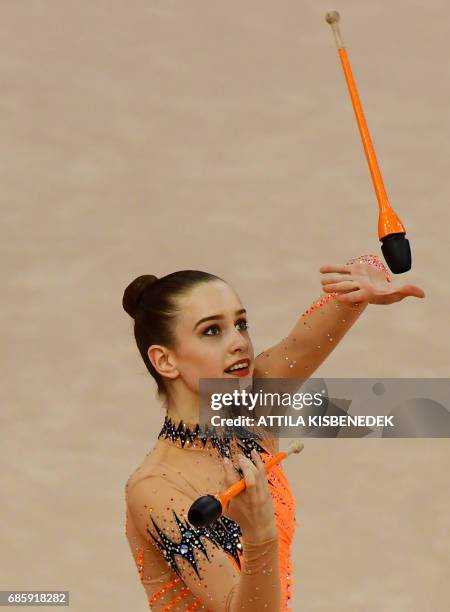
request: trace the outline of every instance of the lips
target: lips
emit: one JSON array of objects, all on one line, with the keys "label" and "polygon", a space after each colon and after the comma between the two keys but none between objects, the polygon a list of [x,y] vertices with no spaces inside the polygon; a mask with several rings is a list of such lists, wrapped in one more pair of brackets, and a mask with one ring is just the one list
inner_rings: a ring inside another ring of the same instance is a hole
[{"label": "lips", "polygon": [[[247,357],[242,359],[238,360],[229,366],[225,371],[226,373],[235,374],[244,373],[248,372],[250,363],[250,361]],[[240,364],[244,364],[244,362],[247,366],[248,367],[234,370],[230,372],[230,368]]]}]

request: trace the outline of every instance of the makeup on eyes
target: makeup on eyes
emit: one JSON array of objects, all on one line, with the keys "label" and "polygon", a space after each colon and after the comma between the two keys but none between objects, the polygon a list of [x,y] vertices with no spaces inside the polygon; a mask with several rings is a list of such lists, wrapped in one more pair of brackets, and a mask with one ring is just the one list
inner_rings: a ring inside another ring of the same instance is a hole
[{"label": "makeup on eyes", "polygon": [[[203,330],[202,335],[209,336],[214,336],[218,334],[207,334],[206,332],[210,330],[211,329],[216,328],[220,329],[219,325],[218,324],[214,324],[207,327]],[[239,323],[245,323],[245,327],[242,331],[247,331],[249,327],[248,321],[246,319],[242,318],[238,319],[235,323],[235,325]]]},{"label": "makeup on eyes", "polygon": [[[211,320],[223,320],[225,319],[224,315],[216,314],[215,315],[211,315],[203,318],[198,321],[195,325],[194,328],[194,332],[198,326],[199,325],[204,322]],[[240,309],[235,312],[235,316],[241,315],[242,314],[246,314],[246,309]]]}]

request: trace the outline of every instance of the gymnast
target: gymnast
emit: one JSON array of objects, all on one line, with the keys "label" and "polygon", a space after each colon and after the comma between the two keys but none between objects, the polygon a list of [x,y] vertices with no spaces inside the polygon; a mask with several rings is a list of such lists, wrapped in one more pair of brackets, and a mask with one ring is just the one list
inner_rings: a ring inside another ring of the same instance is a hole
[{"label": "gymnast", "polygon": [[[150,608],[159,612],[171,610],[225,612],[288,611],[293,589],[291,546],[295,525],[295,501],[282,467],[278,464],[266,472],[265,465],[278,451],[278,439],[223,437],[199,425],[199,379],[235,377],[301,379],[309,378],[338,344],[369,304],[388,305],[409,297],[425,298],[424,291],[413,285],[394,286],[385,265],[374,255],[365,255],[350,260],[344,265],[321,266],[323,293],[296,321],[291,331],[279,342],[255,357],[248,329],[248,317],[239,297],[229,284],[211,273],[190,270],[178,271],[159,278],[152,275],[139,276],[125,288],[122,304],[125,310],[134,320],[134,336],[145,365],[156,382],[158,397],[165,410],[164,422],[155,444],[129,478],[125,486],[126,514],[125,532]],[[246,489],[231,500],[223,515],[208,527],[194,527],[188,520],[188,509],[199,496],[227,488],[243,476]]]}]

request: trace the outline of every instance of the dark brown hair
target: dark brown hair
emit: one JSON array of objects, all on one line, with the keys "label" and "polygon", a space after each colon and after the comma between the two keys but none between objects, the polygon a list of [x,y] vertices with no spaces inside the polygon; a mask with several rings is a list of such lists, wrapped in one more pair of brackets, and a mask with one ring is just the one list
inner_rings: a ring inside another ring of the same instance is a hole
[{"label": "dark brown hair", "polygon": [[125,289],[122,302],[123,308],[134,320],[134,334],[138,348],[148,370],[155,380],[158,387],[158,398],[167,397],[167,393],[163,378],[154,368],[148,356],[148,348],[153,344],[163,345],[170,349],[175,349],[174,320],[180,310],[177,299],[199,284],[222,279],[210,273],[193,270],[183,270],[158,278],[153,275],[142,275],[133,280]]}]

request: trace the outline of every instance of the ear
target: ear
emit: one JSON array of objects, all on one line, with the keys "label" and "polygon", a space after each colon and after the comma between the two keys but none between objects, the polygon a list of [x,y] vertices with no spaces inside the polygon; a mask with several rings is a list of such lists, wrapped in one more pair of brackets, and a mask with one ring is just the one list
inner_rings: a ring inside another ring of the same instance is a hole
[{"label": "ear", "polygon": [[160,375],[174,380],[179,374],[179,372],[176,366],[175,359],[171,351],[165,347],[160,345],[151,345],[147,352],[149,358],[153,366]]}]

